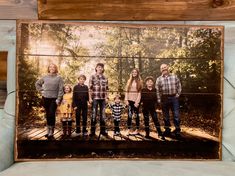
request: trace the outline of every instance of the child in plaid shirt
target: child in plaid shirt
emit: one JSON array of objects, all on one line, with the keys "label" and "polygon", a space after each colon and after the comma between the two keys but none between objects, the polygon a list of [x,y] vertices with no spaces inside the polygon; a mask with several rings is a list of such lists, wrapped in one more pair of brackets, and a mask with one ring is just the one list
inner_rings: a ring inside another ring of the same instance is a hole
[{"label": "child in plaid shirt", "polygon": [[121,118],[122,112],[125,108],[126,106],[122,104],[120,99],[120,95],[117,94],[114,98],[114,103],[111,103],[109,106],[112,111],[112,115],[114,122],[114,135],[120,135],[120,130],[119,126]]}]

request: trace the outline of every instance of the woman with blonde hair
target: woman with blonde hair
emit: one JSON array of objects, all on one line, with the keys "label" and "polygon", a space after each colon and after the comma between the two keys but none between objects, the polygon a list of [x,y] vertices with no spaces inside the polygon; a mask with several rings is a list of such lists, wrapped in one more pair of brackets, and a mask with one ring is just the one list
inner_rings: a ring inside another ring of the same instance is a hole
[{"label": "woman with blonde hair", "polygon": [[63,93],[63,85],[64,85],[62,77],[59,75],[58,74],[58,70],[57,65],[53,64],[55,63],[50,63],[47,70],[48,74],[36,81],[35,85],[37,90],[42,94],[44,105],[43,105],[46,112],[47,128],[47,132],[46,137],[51,138],[53,138],[54,129],[55,125],[55,117],[57,106],[58,105],[59,105],[62,99]]},{"label": "woman with blonde hair", "polygon": [[128,118],[127,122],[128,130],[128,134],[129,136],[132,122],[132,117],[134,113],[136,116],[136,129],[134,133],[132,134],[138,134],[139,132],[139,125],[140,121],[139,114],[139,105],[141,98],[142,80],[140,76],[139,70],[135,68],[135,69],[132,70],[129,80],[127,82],[125,96],[125,102],[127,106],[128,104]]}]

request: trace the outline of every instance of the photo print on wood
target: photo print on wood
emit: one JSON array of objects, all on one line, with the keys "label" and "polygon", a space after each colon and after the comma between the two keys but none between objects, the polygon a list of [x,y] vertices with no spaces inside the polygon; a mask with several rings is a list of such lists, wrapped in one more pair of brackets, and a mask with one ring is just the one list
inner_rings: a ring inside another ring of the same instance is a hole
[{"label": "photo print on wood", "polygon": [[221,142],[223,86],[223,48],[224,30],[223,26],[160,25],[149,24],[95,23],[83,23],[36,21],[22,21],[17,22],[17,112],[15,149],[15,161],[29,160],[64,159],[104,158],[115,159],[119,158],[162,159],[210,159],[217,160],[221,159]]}]

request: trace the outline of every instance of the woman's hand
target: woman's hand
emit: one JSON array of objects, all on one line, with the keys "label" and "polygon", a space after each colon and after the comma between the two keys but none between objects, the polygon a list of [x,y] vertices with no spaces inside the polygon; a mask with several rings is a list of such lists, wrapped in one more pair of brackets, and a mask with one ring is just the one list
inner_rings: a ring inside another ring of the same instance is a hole
[{"label": "woman's hand", "polygon": [[136,103],[134,105],[137,109],[139,105],[139,103]]},{"label": "woman's hand", "polygon": [[129,105],[129,104],[128,100],[125,100],[125,103],[128,107]]},{"label": "woman's hand", "polygon": [[89,104],[92,104],[93,100],[90,98],[89,100]]}]

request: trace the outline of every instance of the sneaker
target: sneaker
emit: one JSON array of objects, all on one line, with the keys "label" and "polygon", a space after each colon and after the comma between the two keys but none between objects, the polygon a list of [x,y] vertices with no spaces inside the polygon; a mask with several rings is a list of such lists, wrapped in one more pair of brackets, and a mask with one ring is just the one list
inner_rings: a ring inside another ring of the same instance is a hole
[{"label": "sneaker", "polygon": [[76,133],[79,134],[82,132],[80,130],[76,130]]},{"label": "sneaker", "polygon": [[148,135],[145,135],[146,140],[147,139],[148,139],[152,138]]},{"label": "sneaker", "polygon": [[83,136],[88,136],[88,132],[83,132]]},{"label": "sneaker", "polygon": [[108,133],[105,131],[104,131],[100,133],[102,134],[100,135],[107,136],[108,136]]},{"label": "sneaker", "polygon": [[118,136],[116,135],[120,135],[120,132],[116,131],[115,130],[114,135]]},{"label": "sneaker", "polygon": [[166,140],[164,135],[160,134],[162,135],[159,135],[160,139],[165,140]]},{"label": "sneaker", "polygon": [[180,133],[179,132],[175,133],[176,140],[177,139],[181,139],[182,137]]},{"label": "sneaker", "polygon": [[127,136],[131,135],[130,134],[130,129],[128,129],[127,132]]},{"label": "sneaker", "polygon": [[135,135],[139,134],[139,130],[136,129],[132,134]]},{"label": "sneaker", "polygon": [[89,134],[90,137],[94,137],[95,136],[95,132],[94,134],[93,132]]},{"label": "sneaker", "polygon": [[164,136],[169,136],[171,133],[171,129],[168,128],[166,129],[165,130],[163,133]]}]

